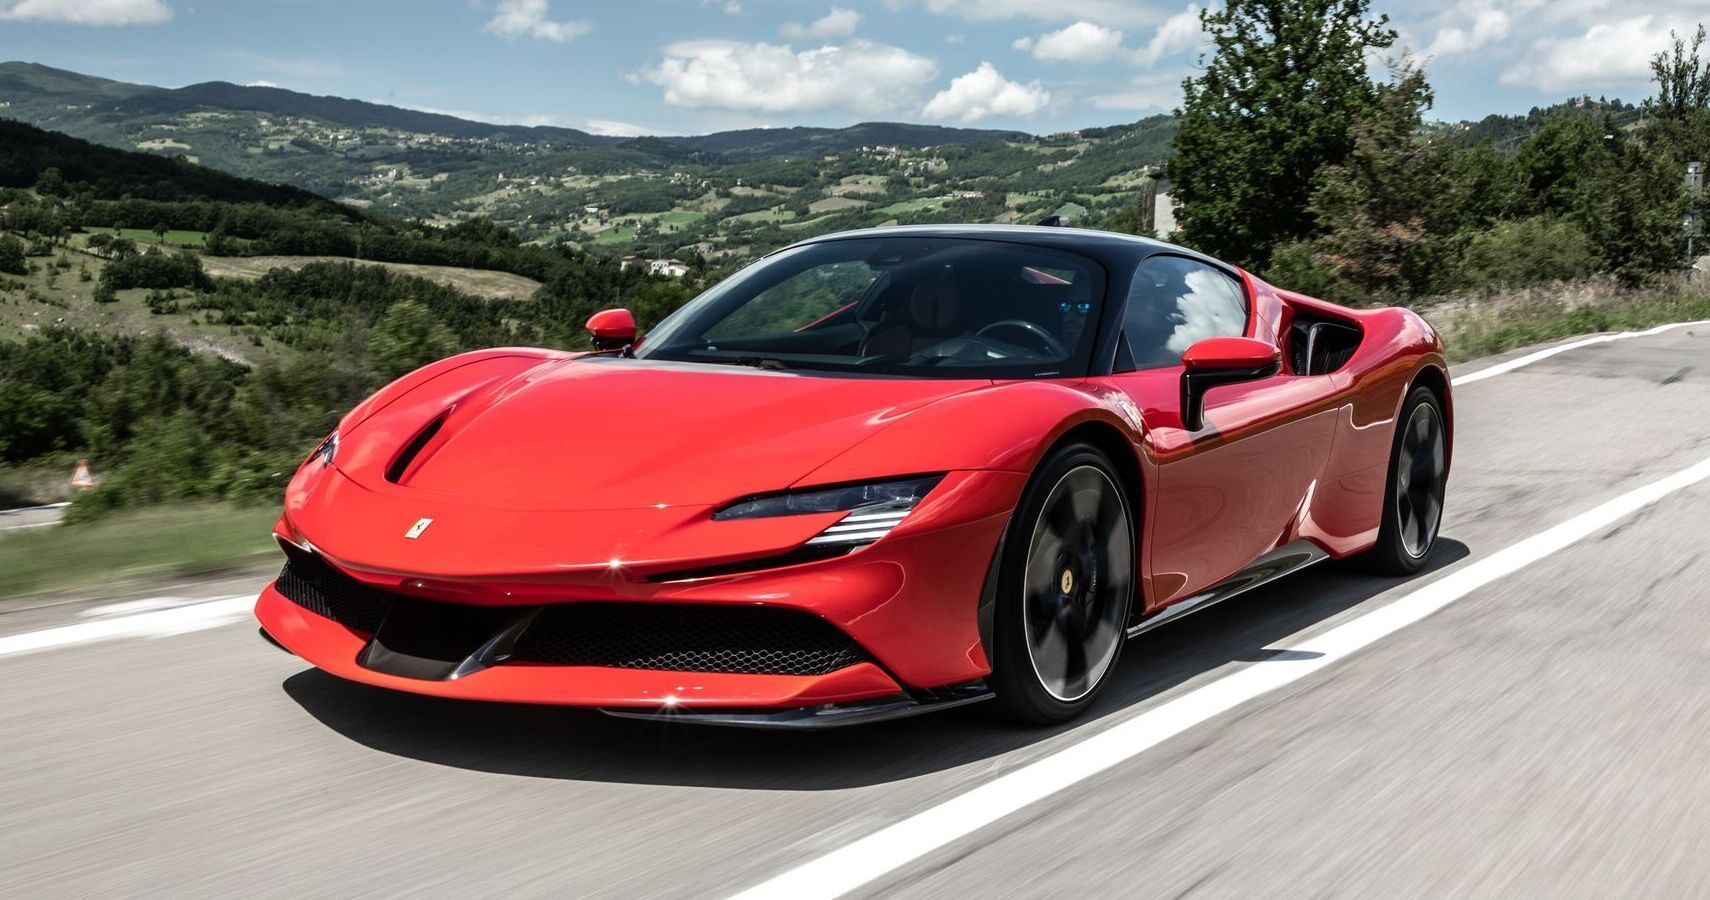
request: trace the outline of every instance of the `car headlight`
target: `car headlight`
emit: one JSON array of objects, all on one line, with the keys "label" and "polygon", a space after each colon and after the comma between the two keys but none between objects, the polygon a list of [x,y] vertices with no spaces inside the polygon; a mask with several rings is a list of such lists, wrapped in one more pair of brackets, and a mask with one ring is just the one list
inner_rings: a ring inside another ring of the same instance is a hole
[{"label": "car headlight", "polygon": [[815,546],[846,545],[852,548],[875,541],[900,522],[944,476],[936,474],[888,481],[788,492],[738,501],[713,512],[714,520],[725,520],[842,512],[847,514],[806,543]]},{"label": "car headlight", "polygon": [[331,465],[337,453],[339,442],[339,431],[335,430],[320,442],[303,463],[304,467],[319,460],[323,467]]}]

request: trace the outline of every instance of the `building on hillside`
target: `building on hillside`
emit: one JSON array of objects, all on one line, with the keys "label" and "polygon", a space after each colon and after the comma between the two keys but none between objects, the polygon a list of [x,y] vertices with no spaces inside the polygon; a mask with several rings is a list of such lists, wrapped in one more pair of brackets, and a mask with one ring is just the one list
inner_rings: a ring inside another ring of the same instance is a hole
[{"label": "building on hillside", "polygon": [[653,259],[633,254],[622,257],[620,261],[620,271],[626,271],[633,266],[645,268],[648,274],[676,278],[684,277],[689,271],[688,265],[679,259]]},{"label": "building on hillside", "polygon": [[649,267],[651,274],[676,278],[680,278],[686,275],[688,271],[688,266],[680,260],[672,259],[656,259],[650,261]]}]

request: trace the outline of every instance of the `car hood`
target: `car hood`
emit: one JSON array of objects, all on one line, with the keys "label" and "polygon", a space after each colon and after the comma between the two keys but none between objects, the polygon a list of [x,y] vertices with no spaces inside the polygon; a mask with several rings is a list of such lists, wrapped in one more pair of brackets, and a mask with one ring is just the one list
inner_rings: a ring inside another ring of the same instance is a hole
[{"label": "car hood", "polygon": [[[991,384],[986,380],[904,379],[765,371],[731,366],[595,358],[550,360],[449,398],[430,381],[376,414],[354,431],[340,455],[338,467],[365,488],[389,492],[405,490],[518,509],[603,510],[719,504],[749,494],[783,489],[907,414],[942,399]],[[421,444],[406,467],[397,464],[414,442]],[[435,420],[440,424],[425,441],[420,438]]]}]

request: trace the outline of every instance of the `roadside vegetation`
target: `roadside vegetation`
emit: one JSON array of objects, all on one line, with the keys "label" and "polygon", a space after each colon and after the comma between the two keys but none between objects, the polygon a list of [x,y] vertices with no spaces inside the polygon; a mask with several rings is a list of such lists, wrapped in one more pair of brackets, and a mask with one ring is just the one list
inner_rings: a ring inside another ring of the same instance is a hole
[{"label": "roadside vegetation", "polygon": [[1637,330],[1667,323],[1710,321],[1710,289],[1680,277],[1637,288],[1625,287],[1612,277],[1598,280],[1549,284],[1534,288],[1458,296],[1419,304],[1418,311],[1442,333],[1452,362],[1466,361],[1520,347],[1589,333]]},{"label": "roadside vegetation", "polygon": [[278,510],[254,506],[180,505],[130,511],[77,527],[42,528],[0,533],[0,598],[136,579],[157,579],[266,568],[278,555],[269,532]]}]

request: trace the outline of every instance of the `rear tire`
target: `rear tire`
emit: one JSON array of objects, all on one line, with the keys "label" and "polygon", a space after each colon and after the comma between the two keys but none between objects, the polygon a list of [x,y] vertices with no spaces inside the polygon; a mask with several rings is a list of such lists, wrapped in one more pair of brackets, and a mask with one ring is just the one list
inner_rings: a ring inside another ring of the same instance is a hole
[{"label": "rear tire", "polygon": [[989,682],[996,693],[995,712],[1008,720],[1037,725],[1065,722],[1088,708],[1110,679],[1124,643],[1135,582],[1135,544],[1131,510],[1114,467],[1107,455],[1093,445],[1076,442],[1056,449],[1039,465],[1024,491],[1001,556],[993,636],[993,672]]},{"label": "rear tire", "polygon": [[1377,574],[1400,576],[1415,574],[1424,567],[1436,542],[1441,521],[1447,474],[1447,433],[1441,403],[1431,388],[1419,385],[1410,392],[1398,418],[1392,448],[1378,543],[1354,559],[1360,567]]}]

